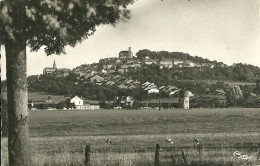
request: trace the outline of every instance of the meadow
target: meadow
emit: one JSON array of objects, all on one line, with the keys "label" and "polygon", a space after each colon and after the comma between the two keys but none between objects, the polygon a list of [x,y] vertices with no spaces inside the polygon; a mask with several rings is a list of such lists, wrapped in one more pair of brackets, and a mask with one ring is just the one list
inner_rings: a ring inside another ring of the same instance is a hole
[{"label": "meadow", "polygon": [[[212,165],[216,166],[233,165],[243,165],[246,161],[234,158],[233,154],[236,150],[245,155],[252,156],[248,164],[256,164],[260,161],[256,161],[260,138],[260,109],[231,108],[227,109],[192,109],[188,110],[174,109],[162,109],[159,111],[155,109],[131,110],[40,110],[29,112],[30,124],[30,137],[32,156],[34,165],[44,166],[47,165],[84,165],[84,149],[88,143],[91,147],[91,164],[100,166],[111,165],[154,165],[155,144],[160,144],[160,161],[161,165],[183,165],[181,152],[184,151],[188,161],[188,165]],[[3,155],[2,159],[3,165],[7,165],[7,138],[2,138],[2,149]],[[203,146],[203,151],[199,157],[198,150],[194,149],[194,138],[198,138]],[[108,145],[105,141],[108,137],[113,143]],[[166,142],[166,138],[171,138],[173,143]]]}]

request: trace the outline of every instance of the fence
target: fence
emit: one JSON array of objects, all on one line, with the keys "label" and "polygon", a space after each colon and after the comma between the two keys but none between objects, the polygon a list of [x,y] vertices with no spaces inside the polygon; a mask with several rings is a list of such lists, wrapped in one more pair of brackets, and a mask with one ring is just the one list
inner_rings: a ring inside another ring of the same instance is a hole
[{"label": "fence", "polygon": [[74,107],[77,109],[88,109],[86,110],[91,109],[89,110],[96,109],[100,109],[100,105],[93,105],[88,104],[84,105],[78,105]]},{"label": "fence", "polygon": [[[159,144],[156,144],[155,148],[154,161],[153,165],[156,166],[160,166],[162,162],[161,163],[162,158],[164,160],[166,159],[171,162],[167,162],[172,166],[176,166],[177,165],[176,160],[177,162],[177,159],[182,161],[182,165],[184,166],[188,166],[188,158],[185,152],[183,151],[181,151],[181,155],[174,155],[169,153],[167,154],[160,155],[160,152],[161,148]],[[85,166],[91,166],[91,150],[90,145],[86,145],[85,150],[85,158],[84,162]],[[201,161],[203,153],[203,146],[200,144],[194,143],[194,149],[198,154],[197,158]],[[260,143],[258,143],[258,151],[256,155],[256,162],[257,160],[260,164]],[[249,159],[247,159],[244,164],[241,165],[245,166],[249,163]],[[120,164],[120,162],[116,160],[114,165],[119,166]],[[260,166],[258,165],[251,165],[254,166]],[[244,154],[243,156],[245,156]],[[168,163],[167,165],[169,165]]]}]

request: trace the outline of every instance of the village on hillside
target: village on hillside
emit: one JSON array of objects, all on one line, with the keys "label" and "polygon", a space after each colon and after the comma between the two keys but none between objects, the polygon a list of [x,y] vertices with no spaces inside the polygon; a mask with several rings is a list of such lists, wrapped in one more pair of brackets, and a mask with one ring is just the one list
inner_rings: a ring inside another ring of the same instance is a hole
[{"label": "village on hillside", "polygon": [[[74,93],[73,96],[68,96],[56,101],[50,98],[41,99],[37,99],[37,97],[29,97],[29,109],[89,109],[112,108],[118,109],[125,108],[181,108],[188,109],[194,107],[200,107],[200,105],[206,105],[214,107],[227,107],[229,104],[227,93],[223,88],[216,88],[212,91],[210,87],[205,88],[204,93],[202,95],[192,91],[190,87],[178,87],[172,83],[166,85],[162,83],[158,85],[152,82],[139,80],[131,78],[128,73],[132,71],[137,71],[143,69],[149,70],[149,66],[158,66],[159,70],[168,69],[182,69],[193,68],[198,70],[200,68],[207,68],[212,69],[216,67],[221,68],[228,67],[224,63],[211,61],[203,63],[194,62],[187,59],[186,60],[171,58],[163,58],[157,59],[148,55],[143,57],[134,56],[130,46],[128,50],[120,51],[118,57],[101,59],[100,58],[99,63],[85,64],[77,67],[71,70],[66,68],[58,68],[54,59],[53,67],[46,67],[43,71],[43,75],[30,76],[29,87],[31,82],[39,82],[43,77],[52,76],[56,78],[65,78],[71,74],[74,74],[75,78],[73,85],[75,87],[82,85],[93,85],[102,87],[106,86],[123,91],[120,95],[116,94],[112,97],[105,99],[102,101],[97,98],[88,98],[89,94],[83,95]],[[236,100],[240,100],[244,94],[239,85],[230,85],[229,88]],[[247,96],[251,96],[250,100],[257,101],[260,99],[259,95],[252,92]],[[141,94],[141,97],[134,97],[132,93],[137,93]],[[190,100],[192,101],[191,106],[190,105]]]},{"label": "village on hillside", "polygon": [[43,74],[50,74],[55,72],[55,73],[57,77],[61,76],[65,76],[69,74],[69,72],[75,73],[79,75],[80,77],[84,76],[84,79],[87,79],[94,75],[97,76],[91,79],[92,80],[102,81],[103,80],[100,76],[100,74],[105,74],[110,73],[112,74],[116,72],[122,73],[126,73],[128,70],[141,68],[143,64],[144,65],[153,65],[151,64],[159,65],[161,69],[162,68],[171,68],[176,67],[180,68],[185,67],[207,67],[214,68],[214,66],[222,67],[226,67],[227,65],[223,63],[197,63],[190,60],[172,59],[164,59],[166,58],[158,59],[151,58],[148,56],[146,56],[145,59],[139,59],[138,60],[136,56],[133,56],[133,52],[132,51],[130,46],[128,50],[122,51],[119,52],[119,57],[108,58],[102,59],[99,60],[99,63],[87,64],[79,66],[72,70],[64,68],[57,68],[56,65],[55,60],[53,66],[54,67],[47,67],[43,70]]},{"label": "village on hillside", "polygon": [[0,51],[2,63],[0,71],[1,75],[1,166],[260,166],[260,55],[260,13],[259,0],[0,0]]}]

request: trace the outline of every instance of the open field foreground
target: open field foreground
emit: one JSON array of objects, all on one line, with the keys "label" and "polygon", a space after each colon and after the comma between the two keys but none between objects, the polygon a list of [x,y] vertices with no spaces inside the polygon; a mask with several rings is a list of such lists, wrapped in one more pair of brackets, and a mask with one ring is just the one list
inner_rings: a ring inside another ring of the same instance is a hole
[{"label": "open field foreground", "polygon": [[[181,152],[184,151],[189,165],[200,166],[208,165],[217,166],[232,165],[236,166],[246,164],[246,160],[239,159],[233,156],[234,151],[238,151],[243,155],[247,155],[251,157],[247,165],[260,165],[257,160],[260,138],[260,109],[251,109],[234,108],[230,109],[202,109],[180,110],[146,110],[113,110],[59,111],[30,111],[30,122],[31,148],[34,165],[84,165],[84,150],[86,145],[89,144],[91,148],[91,165],[105,166],[106,165],[120,165],[124,166],[137,165],[154,165],[155,144],[160,144],[160,161],[161,165],[184,165]],[[7,138],[2,138],[3,166],[7,161]],[[201,154],[199,157],[198,148],[194,149],[194,138],[198,138],[203,146]],[[113,143],[108,145],[104,140],[109,138]],[[166,138],[171,138],[174,143],[166,142]]]}]

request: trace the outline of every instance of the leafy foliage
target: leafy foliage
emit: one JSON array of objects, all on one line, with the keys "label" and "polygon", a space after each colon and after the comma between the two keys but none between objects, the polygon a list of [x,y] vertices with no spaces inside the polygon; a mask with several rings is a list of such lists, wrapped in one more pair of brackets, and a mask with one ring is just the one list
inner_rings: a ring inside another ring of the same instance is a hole
[{"label": "leafy foliage", "polygon": [[[211,61],[207,59],[204,59],[200,57],[196,56],[194,57],[186,53],[180,52],[175,52],[161,51],[157,52],[155,51],[151,51],[147,49],[145,49],[137,52],[136,55],[138,59],[143,60],[147,57],[149,57],[151,59],[157,59],[161,60],[162,58],[169,59],[175,59],[186,60],[190,60],[196,63],[207,63],[214,62],[212,63],[217,64],[217,62],[215,61]],[[219,64],[224,64],[220,62]]]},{"label": "leafy foliage", "polygon": [[260,68],[250,65],[241,65],[243,64],[233,67],[216,67],[212,68],[208,67],[200,67],[172,68],[166,68],[160,69],[158,65],[152,64],[154,65],[149,65],[144,68],[142,68],[138,70],[131,70],[126,74],[129,76],[134,79],[136,79],[144,82],[147,81],[156,83],[158,85],[166,85],[174,83],[177,80],[218,80],[223,81],[225,80],[243,82],[253,82],[260,77]]},{"label": "leafy foliage", "polygon": [[260,79],[259,79],[257,80],[256,81],[256,86],[254,90],[252,91],[254,92],[258,95],[260,95]]},{"label": "leafy foliage", "polygon": [[137,99],[142,99],[144,91],[140,88],[130,90],[120,89],[115,86],[107,85],[98,85],[90,83],[84,83],[77,80],[77,75],[72,73],[65,77],[56,77],[53,75],[41,75],[38,80],[37,78],[36,80],[32,77],[28,77],[28,83],[29,91],[34,92],[46,92],[52,94],[60,95],[64,95],[72,97],[76,95],[82,96],[93,100],[100,100],[98,101],[104,102],[108,100],[113,101],[115,98],[115,96],[128,96],[128,95],[132,96]]},{"label": "leafy foliage", "polygon": [[[108,101],[114,101],[116,96],[132,96],[137,103],[134,104],[134,107],[140,107],[140,101],[145,100],[151,98],[157,99],[158,98],[168,98],[172,97],[168,93],[161,91],[160,94],[149,94],[144,90],[140,87],[133,89],[121,89],[116,86],[106,85],[107,84],[98,85],[94,83],[87,83],[81,82],[77,79],[77,75],[71,73],[71,74],[66,77],[59,77],[57,78],[53,75],[41,75],[39,80],[32,79],[32,77],[28,78],[29,91],[42,91],[46,92],[50,94],[63,95],[72,97],[76,95],[84,97],[91,100],[99,100],[105,108],[110,108],[111,106],[105,102]],[[259,101],[251,95],[255,88],[254,84],[241,86],[239,87],[242,91],[242,93],[234,90],[233,86],[230,85],[221,81],[214,83],[210,83],[205,81],[193,80],[174,80],[174,82],[168,83],[175,86],[180,89],[187,90],[191,91],[196,96],[191,99],[191,107],[196,108],[207,107],[216,108],[224,107],[237,106],[256,107],[259,105]],[[67,107],[65,103],[59,103],[58,106],[60,108]],[[221,96],[217,92],[220,88],[225,94]],[[162,84],[166,85],[166,81],[162,79]]]},{"label": "leafy foliage", "polygon": [[[127,10],[126,6],[134,2],[134,0],[108,0],[110,1],[103,0],[99,1],[89,0],[73,0],[75,1],[63,0],[58,1],[50,0],[25,0],[25,6],[19,6],[24,9],[26,14],[24,26],[26,30],[25,34],[28,47],[29,45],[32,51],[37,51],[43,46],[47,55],[64,53],[65,46],[69,45],[73,46],[85,39],[94,34],[97,26],[108,24],[115,24],[121,20],[125,20],[129,18],[129,10]],[[2,37],[1,42],[3,45],[7,38],[13,38],[13,34],[16,30],[15,25],[12,18],[16,17],[14,16],[12,7],[14,2],[5,0],[0,3],[0,33]]]}]

